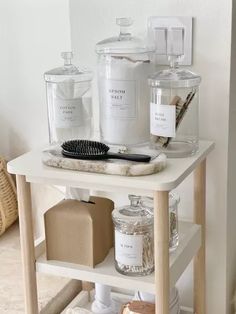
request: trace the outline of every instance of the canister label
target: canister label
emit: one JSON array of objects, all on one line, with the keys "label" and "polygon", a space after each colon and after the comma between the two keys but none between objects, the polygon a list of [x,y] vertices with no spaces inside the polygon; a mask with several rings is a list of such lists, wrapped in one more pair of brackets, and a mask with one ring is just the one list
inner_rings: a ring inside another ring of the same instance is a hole
[{"label": "canister label", "polygon": [[176,135],[176,106],[172,105],[166,105],[151,103],[150,106],[150,130],[151,134],[158,136],[169,137],[175,137]]},{"label": "canister label", "polygon": [[56,98],[54,99],[55,117],[55,124],[56,128],[63,128],[78,127],[82,125],[83,123],[83,107],[82,98],[64,100]]},{"label": "canister label", "polygon": [[118,232],[120,231],[115,230],[115,255],[116,261],[122,264],[129,266],[142,266],[142,262],[143,258],[142,259],[143,249],[143,236],[141,235],[128,235]]},{"label": "canister label", "polygon": [[104,93],[105,100],[104,98],[106,109],[105,107],[105,112],[106,116],[114,118],[126,118],[132,119],[136,118],[137,112],[136,114],[137,109],[136,102],[136,86],[135,81],[131,80],[104,80]]}]

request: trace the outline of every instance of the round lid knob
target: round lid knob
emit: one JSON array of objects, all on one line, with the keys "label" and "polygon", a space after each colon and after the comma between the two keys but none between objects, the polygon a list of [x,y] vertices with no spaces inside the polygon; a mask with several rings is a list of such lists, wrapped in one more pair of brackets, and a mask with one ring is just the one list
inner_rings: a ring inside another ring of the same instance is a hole
[{"label": "round lid knob", "polygon": [[61,56],[64,60],[64,65],[67,66],[65,65],[70,65],[72,64],[71,61],[73,57],[73,53],[71,52],[63,52],[62,51]]},{"label": "round lid knob", "polygon": [[128,17],[123,17],[121,18],[116,18],[116,24],[123,27],[128,27],[132,25],[133,23],[133,21],[130,17],[126,18]]}]

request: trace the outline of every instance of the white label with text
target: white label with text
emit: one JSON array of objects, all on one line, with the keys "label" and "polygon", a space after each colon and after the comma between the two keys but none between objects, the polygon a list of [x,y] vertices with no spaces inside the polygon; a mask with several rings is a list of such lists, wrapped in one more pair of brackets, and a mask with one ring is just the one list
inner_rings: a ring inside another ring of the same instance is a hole
[{"label": "white label with text", "polygon": [[129,80],[125,81],[119,80],[104,80],[104,86],[106,110],[106,115],[113,118],[125,118],[134,119],[136,116],[136,88],[135,81]]},{"label": "white label with text", "polygon": [[73,99],[63,100],[56,98],[55,100],[54,98],[55,112],[55,126],[58,128],[65,128],[76,127],[80,126],[83,122],[83,108],[82,99],[80,98]]},{"label": "white label with text", "polygon": [[151,134],[158,136],[169,137],[175,137],[176,135],[176,106],[172,105],[163,105],[152,103],[150,105],[150,128]]},{"label": "white label with text", "polygon": [[118,262],[125,265],[130,266],[142,266],[142,261],[143,261],[142,257],[143,253],[143,236],[141,235],[128,235],[121,233],[120,232],[116,230],[115,233],[115,257],[117,261]]}]

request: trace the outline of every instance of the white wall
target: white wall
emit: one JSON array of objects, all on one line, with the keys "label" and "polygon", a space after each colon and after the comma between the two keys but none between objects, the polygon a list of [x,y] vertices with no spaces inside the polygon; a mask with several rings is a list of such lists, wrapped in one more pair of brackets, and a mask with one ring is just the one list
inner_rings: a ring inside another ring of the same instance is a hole
[{"label": "white wall", "polygon": [[228,168],[228,210],[227,229],[228,233],[227,250],[227,279],[229,283],[227,289],[227,299],[229,304],[231,297],[233,293],[236,288],[236,247],[235,243],[236,235],[236,230],[235,226],[236,222],[236,208],[235,204],[236,184],[236,167],[235,163],[236,151],[236,91],[235,87],[236,85],[236,1],[233,1],[232,22],[232,41],[231,64],[231,83],[230,98],[229,131],[229,145]]},{"label": "white wall", "polygon": [[[208,313],[224,314],[228,312],[230,295],[226,295],[226,289],[231,283],[226,271],[227,217],[227,189],[229,109],[230,65],[231,39],[231,1],[219,0],[157,0],[142,1],[132,0],[89,0],[70,0],[72,36],[72,46],[78,57],[77,61],[94,69],[96,65],[96,57],[94,51],[95,43],[102,39],[116,34],[118,30],[115,24],[115,17],[124,16],[131,16],[135,19],[134,32],[142,34],[146,24],[147,17],[153,15],[188,15],[194,17],[194,70],[202,75],[200,114],[200,134],[202,138],[211,139],[216,142],[216,148],[208,160],[207,202],[207,293]],[[191,193],[190,179],[178,189],[184,199],[181,211],[183,215],[191,216],[192,212]],[[188,303],[185,293],[191,290],[188,283],[189,279],[185,279],[182,283],[182,287],[185,292],[183,296],[184,303]],[[95,109],[99,105],[95,99]]]},{"label": "white wall", "polygon": [[[234,86],[235,78],[235,58],[232,59],[231,81],[232,86],[231,95],[229,90],[230,82],[231,20],[231,1],[219,0],[151,0],[147,1],[127,0],[70,0],[72,42],[78,61],[95,69],[96,59],[94,52],[94,46],[96,42],[117,32],[114,20],[116,16],[132,16],[136,21],[134,29],[135,33],[143,33],[147,17],[151,15],[189,15],[195,17],[194,30],[194,70],[202,74],[200,132],[202,137],[215,140],[216,148],[208,160],[207,229],[207,271],[208,313],[224,314],[229,306],[233,285],[232,275],[235,270],[235,233],[234,220],[235,216],[234,203],[235,164],[233,156],[235,149],[234,137],[235,131],[235,107],[234,103],[236,99]],[[43,72],[60,64],[60,52],[70,49],[70,33],[68,0],[14,0],[0,0],[0,40],[1,44],[0,61],[0,129],[0,154],[8,158],[12,158],[27,150],[47,142],[47,129],[45,91],[43,76]],[[190,180],[179,188],[182,198],[182,215],[191,216]],[[188,291],[188,277],[181,286]],[[230,149],[228,152],[228,131],[230,131]],[[227,216],[227,203],[230,210]],[[230,187],[227,193],[227,183]],[[231,99],[229,108],[229,94]],[[189,302],[184,298],[184,303]],[[96,109],[99,104],[95,103]]]},{"label": "white wall", "polygon": [[0,80],[1,84],[0,91],[0,154],[8,158],[12,158],[30,149],[48,141],[45,84],[44,86],[43,72],[61,64],[60,53],[62,51],[70,49],[70,32],[68,0],[23,0],[19,1],[15,0],[0,0],[0,41],[1,45],[0,56]]},{"label": "white wall", "polygon": [[[48,134],[46,100],[45,87],[43,75],[44,72],[61,64],[60,52],[70,50],[71,48],[70,38],[69,5],[68,0],[23,0],[19,1],[15,0],[0,0],[0,79],[1,84],[0,91],[0,154],[9,160],[33,148],[48,142]],[[35,216],[38,217],[42,209],[61,199],[61,194],[56,190],[49,187],[41,186],[36,185],[33,189],[33,204],[35,211]],[[42,221],[34,227],[37,235],[42,231]]]}]

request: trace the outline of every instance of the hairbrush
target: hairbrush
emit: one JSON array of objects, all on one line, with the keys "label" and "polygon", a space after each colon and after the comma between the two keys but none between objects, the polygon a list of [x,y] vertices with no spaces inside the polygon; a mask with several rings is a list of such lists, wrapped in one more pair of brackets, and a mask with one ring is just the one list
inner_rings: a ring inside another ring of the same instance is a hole
[{"label": "hairbrush", "polygon": [[114,153],[108,152],[110,148],[105,144],[100,142],[87,140],[70,140],[65,142],[61,145],[62,149],[62,154],[67,157],[78,159],[91,160],[95,160],[116,159],[120,159],[139,162],[148,162],[151,160],[151,156],[139,154]]}]

